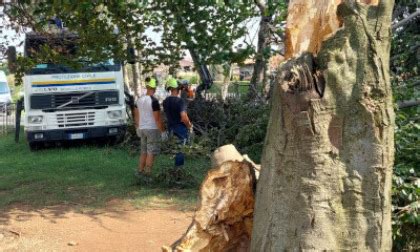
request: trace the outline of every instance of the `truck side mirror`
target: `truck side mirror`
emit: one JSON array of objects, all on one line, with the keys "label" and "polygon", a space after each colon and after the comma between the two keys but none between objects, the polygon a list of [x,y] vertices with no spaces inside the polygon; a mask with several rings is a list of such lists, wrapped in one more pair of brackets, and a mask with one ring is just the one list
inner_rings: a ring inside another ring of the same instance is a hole
[{"label": "truck side mirror", "polygon": [[131,64],[135,64],[136,62],[136,53],[134,48],[132,47],[128,47],[127,50],[127,63]]},{"label": "truck side mirror", "polygon": [[15,73],[16,71],[17,66],[15,65],[17,64],[16,49],[14,46],[9,46],[7,50],[7,56],[8,64],[8,68],[11,73]]}]

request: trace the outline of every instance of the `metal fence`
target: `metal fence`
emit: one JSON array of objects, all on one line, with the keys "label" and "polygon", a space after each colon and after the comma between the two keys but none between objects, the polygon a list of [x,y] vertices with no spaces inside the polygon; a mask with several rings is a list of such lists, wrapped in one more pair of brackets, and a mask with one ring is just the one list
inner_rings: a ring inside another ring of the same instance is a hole
[{"label": "metal fence", "polygon": [[[215,99],[222,97],[218,94],[214,93],[204,93],[204,95],[205,99],[210,101],[211,100],[217,100]],[[237,93],[228,93],[226,97],[226,99],[239,99],[243,96],[241,94]]]},{"label": "metal fence", "polygon": [[15,128],[15,120],[16,108],[16,104],[12,103],[13,104],[8,104],[2,103],[4,104],[0,104],[0,135],[3,135],[14,132]]}]

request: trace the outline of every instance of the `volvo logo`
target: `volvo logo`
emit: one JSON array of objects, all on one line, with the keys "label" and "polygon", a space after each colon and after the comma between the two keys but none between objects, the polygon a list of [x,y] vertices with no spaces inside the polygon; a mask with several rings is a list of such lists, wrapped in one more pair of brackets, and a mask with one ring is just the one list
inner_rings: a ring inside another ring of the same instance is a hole
[{"label": "volvo logo", "polygon": [[74,104],[78,104],[80,99],[80,97],[76,96],[72,96],[71,99],[71,103]]}]

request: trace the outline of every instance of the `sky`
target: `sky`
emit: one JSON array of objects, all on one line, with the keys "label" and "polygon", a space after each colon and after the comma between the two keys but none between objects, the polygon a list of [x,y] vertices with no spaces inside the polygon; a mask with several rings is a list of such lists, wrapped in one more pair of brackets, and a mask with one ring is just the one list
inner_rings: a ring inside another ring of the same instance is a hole
[{"label": "sky", "polygon": [[[12,45],[18,45],[23,40],[24,36],[17,33],[15,31],[5,27],[6,26],[8,22],[7,17],[3,15],[3,8],[4,7],[0,6],[0,45],[7,47],[7,46]],[[1,54],[0,58],[2,58]]]}]

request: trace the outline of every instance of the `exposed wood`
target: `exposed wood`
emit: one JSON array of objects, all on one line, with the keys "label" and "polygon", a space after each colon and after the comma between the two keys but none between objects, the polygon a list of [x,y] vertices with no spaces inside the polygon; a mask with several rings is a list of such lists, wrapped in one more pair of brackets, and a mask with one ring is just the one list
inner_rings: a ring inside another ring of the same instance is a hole
[{"label": "exposed wood", "polygon": [[342,2],[338,0],[332,1],[318,1],[297,0],[289,2],[286,29],[286,50],[285,55],[286,59],[297,56],[304,52],[309,52],[317,54],[321,48],[322,42],[333,34],[342,26],[342,21],[336,16],[337,6]]},{"label": "exposed wood", "polygon": [[195,214],[193,221],[187,231],[180,239],[170,246],[166,246],[161,249],[165,251],[241,251],[245,252],[249,250],[250,241],[252,229],[252,223],[254,204],[254,189],[256,181],[254,173],[254,164],[240,155],[233,145],[227,145],[216,150],[212,159],[213,164],[218,166],[209,171],[200,189],[200,201],[198,209]]},{"label": "exposed wood", "polygon": [[232,144],[228,144],[230,145],[225,145],[215,150],[211,158],[211,163],[212,167],[217,167],[228,161],[237,161],[242,162],[244,158]]},{"label": "exposed wood", "polygon": [[[286,47],[285,58],[287,59],[298,56],[304,52],[310,52],[314,54],[317,54],[321,48],[322,42],[332,36],[336,31],[342,27],[343,21],[336,15],[338,5],[344,1],[342,0],[322,0],[318,1],[298,0],[290,0],[288,8],[288,13],[286,29]],[[367,5],[378,5],[379,0],[358,0],[356,1]]]}]

